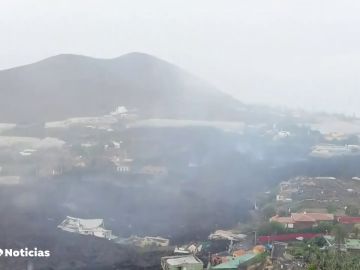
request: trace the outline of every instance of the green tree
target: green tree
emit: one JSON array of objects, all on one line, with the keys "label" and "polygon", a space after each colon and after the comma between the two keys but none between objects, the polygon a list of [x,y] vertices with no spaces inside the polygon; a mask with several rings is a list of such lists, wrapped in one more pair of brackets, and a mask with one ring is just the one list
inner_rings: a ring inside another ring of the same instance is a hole
[{"label": "green tree", "polygon": [[358,216],[359,214],[359,210],[356,206],[352,205],[350,205],[346,207],[345,214],[349,216]]},{"label": "green tree", "polygon": [[327,212],[331,214],[332,214],[336,213],[337,209],[336,205],[332,204],[331,204],[327,206]]},{"label": "green tree", "polygon": [[267,206],[266,206],[262,209],[262,213],[263,213],[265,219],[268,220],[273,216],[276,215],[276,211],[274,207],[270,205]]},{"label": "green tree", "polygon": [[358,255],[349,253],[335,253],[335,254],[331,252],[320,252],[319,251],[318,256],[313,256],[311,257],[311,261],[309,267],[312,266],[311,267],[315,266],[317,268],[309,268],[307,269],[329,270],[359,270],[360,268],[360,258]]},{"label": "green tree", "polygon": [[334,225],[328,222],[320,222],[316,228],[314,228],[314,231],[320,233],[330,233],[333,229]]},{"label": "green tree", "polygon": [[354,233],[354,237],[357,238],[358,238],[359,234],[360,234],[360,230],[359,226],[357,226],[355,225],[352,231]]},{"label": "green tree", "polygon": [[313,241],[316,246],[321,247],[325,246],[327,243],[327,241],[323,238],[325,237],[317,237],[313,239]]},{"label": "green tree", "polygon": [[317,266],[314,264],[310,264],[308,268],[308,270],[317,270]]},{"label": "green tree", "polygon": [[290,215],[290,213],[288,211],[284,210],[280,210],[278,213],[279,216],[285,217]]},{"label": "green tree", "polygon": [[258,229],[259,236],[260,235],[269,235],[285,233],[286,230],[283,224],[276,222],[269,222],[262,224]]}]

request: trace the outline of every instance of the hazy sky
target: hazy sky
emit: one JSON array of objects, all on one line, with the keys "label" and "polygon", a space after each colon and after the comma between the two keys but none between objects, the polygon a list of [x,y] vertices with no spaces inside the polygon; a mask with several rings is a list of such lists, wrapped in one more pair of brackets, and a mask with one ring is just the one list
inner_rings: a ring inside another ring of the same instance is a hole
[{"label": "hazy sky", "polygon": [[134,51],[150,53],[181,66],[214,84],[219,88],[247,102],[252,102],[284,105],[290,107],[302,107],[308,109],[360,114],[360,2],[343,0],[258,0],[139,0],[0,0],[0,69],[12,67],[33,62],[59,53],[71,53],[108,58]]}]

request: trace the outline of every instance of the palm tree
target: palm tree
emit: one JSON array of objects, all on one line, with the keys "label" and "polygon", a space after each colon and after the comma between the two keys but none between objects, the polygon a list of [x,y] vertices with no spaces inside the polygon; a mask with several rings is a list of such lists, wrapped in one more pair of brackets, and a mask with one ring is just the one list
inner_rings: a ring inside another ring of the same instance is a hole
[{"label": "palm tree", "polygon": [[334,226],[332,233],[335,237],[335,241],[337,246],[338,252],[341,248],[341,244],[342,246],[345,242],[346,233],[344,229],[340,224]]},{"label": "palm tree", "polygon": [[360,228],[359,227],[355,225],[354,229],[353,230],[354,235],[357,240],[358,237],[360,232]]}]

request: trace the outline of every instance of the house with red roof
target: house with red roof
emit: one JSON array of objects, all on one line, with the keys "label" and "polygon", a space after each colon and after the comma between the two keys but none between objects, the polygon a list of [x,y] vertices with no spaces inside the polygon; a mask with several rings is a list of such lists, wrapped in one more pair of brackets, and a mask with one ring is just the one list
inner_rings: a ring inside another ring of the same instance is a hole
[{"label": "house with red roof", "polygon": [[344,216],[336,216],[336,221],[340,223],[345,225],[348,224],[360,224],[360,217]]},{"label": "house with red roof", "polygon": [[357,224],[360,224],[360,217],[344,216],[337,216],[336,215],[335,220],[344,226],[349,232],[352,231],[355,225],[358,226],[360,226]]},{"label": "house with red roof", "polygon": [[310,213],[304,212],[302,213],[293,213],[288,217],[281,217],[277,215],[270,218],[270,222],[277,222],[283,224],[286,228],[303,229],[315,227],[321,222],[330,222],[334,221],[334,216],[333,214],[321,213]]}]

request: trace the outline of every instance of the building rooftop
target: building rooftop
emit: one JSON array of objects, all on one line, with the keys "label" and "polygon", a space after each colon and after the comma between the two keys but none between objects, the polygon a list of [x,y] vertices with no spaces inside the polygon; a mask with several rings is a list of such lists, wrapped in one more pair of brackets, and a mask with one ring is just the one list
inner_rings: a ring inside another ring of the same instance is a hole
[{"label": "building rooftop", "polygon": [[308,213],[304,212],[306,213],[292,213],[291,215],[292,219],[296,222],[309,222],[326,221],[330,221],[334,220],[334,216],[333,214],[321,213]]},{"label": "building rooftop", "polygon": [[277,215],[270,218],[271,223],[272,222],[277,222],[285,224],[286,222],[286,224],[293,223],[293,219],[290,217],[281,217]]},{"label": "building rooftop", "polygon": [[355,224],[360,223],[360,217],[343,216],[338,216],[337,219],[337,221],[343,224]]},{"label": "building rooftop", "polygon": [[238,269],[238,265],[239,266],[251,260],[257,256],[257,254],[253,253],[249,253],[242,256],[232,258],[228,261],[224,263],[222,263],[211,268],[214,269]]},{"label": "building rooftop", "polygon": [[360,239],[346,239],[345,242],[346,249],[353,249],[360,250]]},{"label": "building rooftop", "polygon": [[299,222],[311,222],[328,221],[332,221],[334,220],[334,216],[333,214],[321,213],[309,213],[305,212],[303,213],[291,213],[291,217],[281,217],[277,215],[270,218],[270,221],[277,222],[284,224],[289,224]]},{"label": "building rooftop", "polygon": [[291,219],[292,218],[294,222],[316,222],[316,219],[315,219],[311,216],[305,213],[292,213],[291,215]]},{"label": "building rooftop", "polygon": [[64,222],[64,226],[65,224],[68,226],[78,226],[82,228],[83,229],[92,229],[100,227],[103,225],[103,219],[85,219],[70,217],[68,216]]},{"label": "building rooftop", "polygon": [[188,255],[186,256],[179,256],[163,257],[162,260],[164,260],[168,265],[175,266],[179,266],[189,264],[202,264],[202,263],[199,259],[192,255]]}]

